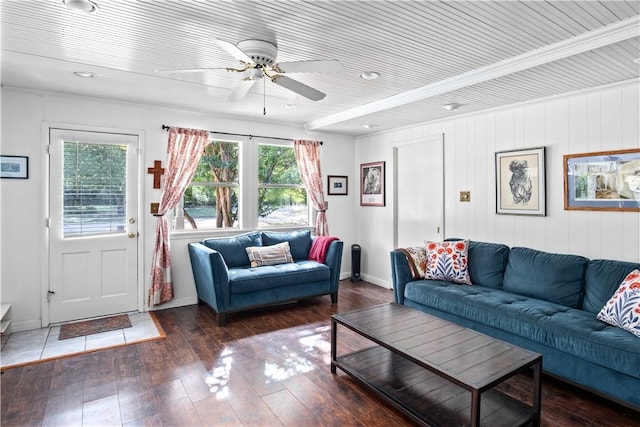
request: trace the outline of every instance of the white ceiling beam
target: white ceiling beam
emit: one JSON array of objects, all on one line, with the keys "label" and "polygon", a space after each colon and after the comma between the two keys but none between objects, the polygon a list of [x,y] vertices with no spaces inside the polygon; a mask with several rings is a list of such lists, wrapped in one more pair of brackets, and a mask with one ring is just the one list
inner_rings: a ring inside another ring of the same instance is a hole
[{"label": "white ceiling beam", "polygon": [[526,53],[437,82],[366,104],[304,123],[307,131],[315,130],[356,118],[397,107],[445,93],[532,68],[595,49],[640,36],[640,16],[635,16],[618,22]]}]

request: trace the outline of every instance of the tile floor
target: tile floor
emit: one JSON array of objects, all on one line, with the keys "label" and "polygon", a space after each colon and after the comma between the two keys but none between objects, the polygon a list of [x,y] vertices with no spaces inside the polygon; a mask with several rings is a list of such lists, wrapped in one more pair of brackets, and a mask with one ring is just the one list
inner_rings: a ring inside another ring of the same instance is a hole
[{"label": "tile floor", "polygon": [[160,336],[160,333],[149,313],[137,313],[128,313],[132,327],[96,334],[62,340],[58,340],[60,325],[40,329],[13,333],[7,337],[3,337],[0,355],[0,366],[3,367],[36,361],[75,353],[120,345]]}]

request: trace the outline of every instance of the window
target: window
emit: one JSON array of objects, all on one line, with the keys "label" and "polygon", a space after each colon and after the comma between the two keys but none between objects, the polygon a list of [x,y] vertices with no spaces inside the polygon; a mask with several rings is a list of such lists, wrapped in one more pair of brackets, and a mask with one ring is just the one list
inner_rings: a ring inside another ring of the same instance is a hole
[{"label": "window", "polygon": [[290,146],[258,144],[258,227],[308,225],[309,221],[309,212],[306,191],[302,183],[295,158],[294,148]]},{"label": "window", "polygon": [[211,141],[205,148],[197,170],[191,184],[187,188],[183,197],[182,206],[178,206],[176,214],[176,229],[192,230],[197,229],[226,228],[238,227],[239,165],[239,146],[238,142],[222,141]]},{"label": "window", "polygon": [[90,234],[108,234],[125,232],[125,202],[127,146],[119,145],[72,142],[64,142],[63,146],[64,154],[64,167],[63,190],[64,201],[63,214],[63,237],[72,237]]},{"label": "window", "polygon": [[182,202],[175,210],[174,229],[184,231],[230,228],[241,228],[248,229],[285,226],[308,226],[310,214],[307,201],[307,195],[299,174],[292,144],[260,144],[248,138],[240,141],[212,141],[206,147],[193,180],[186,190]]}]

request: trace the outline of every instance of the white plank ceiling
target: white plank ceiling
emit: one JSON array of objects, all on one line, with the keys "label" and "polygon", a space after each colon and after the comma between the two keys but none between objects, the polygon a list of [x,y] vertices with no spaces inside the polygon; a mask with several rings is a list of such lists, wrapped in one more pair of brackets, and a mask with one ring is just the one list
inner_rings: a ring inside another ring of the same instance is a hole
[{"label": "white plank ceiling", "polygon": [[[459,114],[463,114],[603,85],[640,78],[640,64],[633,61],[640,57],[640,1],[260,1],[94,0],[99,6],[98,13],[88,14],[68,10],[61,0],[2,0],[0,7],[2,46],[2,85],[16,87],[185,108],[228,116],[303,126],[310,131],[323,131],[359,135]],[[221,70],[202,73],[158,74],[155,69],[238,66],[238,62],[214,42],[215,38],[235,43],[247,39],[260,39],[278,44],[278,62],[319,59],[337,59],[345,68],[340,74],[294,74],[293,78],[328,94],[322,101],[313,102],[268,81],[257,83],[243,100],[231,103],[225,99],[242,75]],[[378,71],[382,77],[367,82],[358,76],[362,71]],[[92,71],[96,77],[90,79],[75,77],[74,71]],[[458,111],[448,112],[441,105],[453,102],[463,105]],[[296,109],[284,109],[283,104],[297,104]],[[267,114],[262,114],[265,89]]]}]

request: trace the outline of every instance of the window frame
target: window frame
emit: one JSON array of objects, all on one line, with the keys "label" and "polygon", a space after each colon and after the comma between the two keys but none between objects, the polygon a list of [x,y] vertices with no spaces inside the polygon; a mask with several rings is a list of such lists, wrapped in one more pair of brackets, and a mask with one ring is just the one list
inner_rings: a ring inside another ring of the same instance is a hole
[{"label": "window frame", "polygon": [[[237,188],[241,195],[242,167],[241,168],[242,160],[242,141],[233,139],[227,139],[213,138],[210,136],[205,146],[216,141],[220,142],[233,143],[238,144],[238,182],[224,182],[202,181],[192,181],[187,186],[187,188],[194,186],[209,187],[215,188],[218,187],[228,187]],[[195,229],[184,229],[185,219],[183,214],[184,200],[184,193],[181,199],[171,214],[174,221],[174,228],[171,232],[181,232],[192,233],[201,231],[234,230],[240,228],[241,221],[239,216],[237,227],[209,228]],[[242,214],[242,208],[240,204],[240,198],[238,198],[238,212]]]},{"label": "window frame", "polygon": [[[277,141],[265,140],[259,141],[255,138],[238,136],[233,138],[209,138],[209,141],[220,141],[238,143],[238,183],[195,182],[195,186],[206,184],[213,187],[222,186],[232,186],[238,189],[238,226],[225,228],[184,229],[184,218],[182,214],[183,198],[172,213],[172,217],[175,221],[175,228],[170,233],[175,234],[188,234],[201,233],[209,235],[214,234],[226,234],[251,230],[306,228],[312,227],[313,210],[307,193],[307,223],[296,225],[281,225],[259,226],[258,209],[258,197],[260,188],[290,188],[294,185],[284,184],[260,184],[258,171],[259,163],[259,145],[265,145],[284,146],[293,148],[293,141]],[[301,188],[305,190],[304,184],[295,184],[295,188]],[[179,223],[182,228],[178,228]],[[194,185],[190,182],[189,186]]]},{"label": "window frame", "polygon": [[[306,224],[286,225],[264,226],[260,226],[258,212],[256,212],[255,219],[256,222],[255,227],[260,229],[275,228],[298,227],[309,227],[312,222],[312,212],[311,205],[309,202],[309,198],[308,193],[301,178],[301,184],[278,184],[260,183],[258,178],[258,184],[254,201],[257,209],[258,203],[259,190],[263,188],[294,188],[303,189],[305,192],[307,204],[307,220]],[[278,141],[276,142],[259,142],[256,144],[257,160],[259,160],[260,145],[277,146],[283,146],[293,149],[293,142]],[[259,163],[256,163],[256,172],[258,172]]]}]

